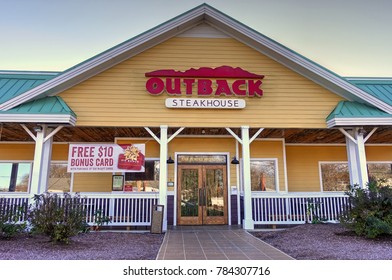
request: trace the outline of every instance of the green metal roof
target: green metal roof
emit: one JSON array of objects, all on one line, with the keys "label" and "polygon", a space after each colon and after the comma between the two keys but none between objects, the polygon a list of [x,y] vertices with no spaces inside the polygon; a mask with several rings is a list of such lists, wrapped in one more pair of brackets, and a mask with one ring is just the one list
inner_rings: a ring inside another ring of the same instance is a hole
[{"label": "green metal roof", "polygon": [[58,72],[20,72],[16,71],[8,72],[0,72],[0,104],[11,99],[16,96],[25,92],[57,76]]},{"label": "green metal roof", "polygon": [[53,96],[51,97],[47,97],[32,101],[22,104],[14,108],[7,111],[0,111],[0,114],[47,114],[51,115],[56,114],[67,114],[76,117],[76,115],[69,106],[65,103],[61,97],[57,96]]},{"label": "green metal roof", "polygon": [[334,118],[379,118],[392,117],[392,115],[385,112],[374,107],[364,104],[356,102],[350,101],[340,101],[333,111],[329,115],[326,120],[328,121]]},{"label": "green metal roof", "polygon": [[387,113],[377,108],[361,103],[353,101],[340,101],[333,111],[329,115],[326,120],[327,126],[329,128],[335,127],[354,126],[362,125],[365,126],[388,126],[392,125],[392,114]]},{"label": "green metal roof", "polygon": [[55,96],[50,96],[24,103],[13,108],[7,111],[0,111],[0,122],[21,123],[51,123],[71,125],[75,126],[77,117],[70,107],[65,103],[61,97]]},{"label": "green metal roof", "polygon": [[390,105],[392,105],[392,79],[390,78],[378,78],[380,79],[374,78],[347,78],[346,80],[364,91],[384,102]]}]

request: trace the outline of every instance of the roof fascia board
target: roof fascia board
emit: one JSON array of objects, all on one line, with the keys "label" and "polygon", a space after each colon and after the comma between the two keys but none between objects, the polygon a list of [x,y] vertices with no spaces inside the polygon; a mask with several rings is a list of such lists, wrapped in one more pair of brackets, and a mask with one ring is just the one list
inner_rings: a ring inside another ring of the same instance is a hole
[{"label": "roof fascia board", "polygon": [[374,84],[384,83],[388,84],[392,83],[392,78],[390,77],[345,77],[346,80],[358,84],[369,84],[376,83]]},{"label": "roof fascia board", "polygon": [[332,118],[331,120],[327,121],[327,126],[328,128],[332,128],[338,126],[363,126],[361,125],[368,126],[375,126],[373,125],[379,126],[388,125],[392,125],[392,117],[381,117],[379,118]]},{"label": "roof fascia board", "polygon": [[209,9],[206,18],[207,22],[219,30],[230,35],[236,39],[266,55],[280,63],[335,93],[351,101],[366,102],[388,113],[392,114],[392,106],[372,96],[344,79],[336,74],[326,69],[314,62],[300,55],[252,29],[225,15],[213,9]]},{"label": "roof fascia board", "polygon": [[27,78],[36,79],[36,76],[55,76],[62,72],[46,71],[17,71],[7,70],[9,71],[3,70],[5,71],[0,70],[0,76],[4,75],[17,78],[23,77],[21,78]]},{"label": "roof fascia board", "polygon": [[102,53],[65,71],[65,72],[50,80],[12,99],[0,104],[0,110],[8,110],[16,106],[39,97],[43,93],[48,96],[52,96],[73,86],[111,67],[144,51],[150,48],[195,26],[204,20],[204,15],[205,9],[199,5],[199,7],[158,26]]},{"label": "roof fascia board", "polygon": [[3,122],[14,123],[12,122],[19,123],[49,123],[68,124],[74,126],[75,126],[76,122],[76,117],[72,115],[66,114],[55,114],[57,115],[49,114],[1,114],[0,117],[0,121]]}]

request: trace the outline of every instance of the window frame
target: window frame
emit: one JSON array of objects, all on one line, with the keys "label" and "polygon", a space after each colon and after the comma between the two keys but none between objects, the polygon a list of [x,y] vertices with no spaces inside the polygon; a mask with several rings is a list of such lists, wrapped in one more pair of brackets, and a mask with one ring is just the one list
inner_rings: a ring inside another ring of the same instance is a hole
[{"label": "window frame", "polygon": [[[326,164],[343,163],[349,165],[348,161],[319,161],[319,172],[320,188],[321,192],[334,193],[343,193],[346,191],[324,191],[324,188],[322,178],[322,172],[321,165],[325,163]],[[368,164],[391,164],[392,166],[392,161],[366,161],[366,165],[368,174],[368,181],[369,179],[369,169]],[[347,171],[350,172],[350,170]],[[350,185],[350,182],[349,183]]]},{"label": "window frame", "polygon": [[367,168],[368,176],[368,180],[370,179],[369,168],[368,164],[387,164],[392,165],[392,161],[367,161]]},{"label": "window frame", "polygon": [[[125,191],[125,189],[122,191],[116,191],[116,193],[133,194],[137,195],[137,194],[152,193],[159,193],[159,188],[156,192],[138,191]],[[146,156],[145,161],[156,161],[160,162],[160,158],[156,157],[150,158],[148,158]],[[124,177],[124,186],[125,188],[126,177],[126,173],[130,173],[131,172],[127,172],[123,171],[125,172],[121,172],[121,176],[122,174]],[[119,173],[113,173],[113,175],[117,174]],[[159,168],[161,168],[160,166]]]},{"label": "window frame", "polygon": [[[52,164],[63,164],[67,165],[67,169],[68,167],[68,161],[60,160],[52,160],[51,159],[49,168],[50,168]],[[71,174],[70,189],[69,193],[71,193],[73,192],[74,178],[74,172],[66,172]],[[48,170],[48,181],[47,190],[49,193],[49,180],[50,170]]]},{"label": "window frame", "polygon": [[[279,183],[279,173],[278,162],[278,158],[250,158],[250,163],[253,161],[272,161],[274,162],[275,172],[275,191],[253,191],[251,190],[252,193],[264,194],[268,194],[275,193],[279,192],[280,188]],[[243,189],[243,161],[241,161],[242,162],[241,183]]]},{"label": "window frame", "polygon": [[[348,161],[319,161],[319,173],[320,187],[320,191],[326,193],[345,193],[345,191],[330,191],[324,190],[324,187],[322,177],[322,170],[321,165],[324,164],[347,164],[348,168],[349,179],[350,177],[349,165]],[[350,182],[347,183],[350,184]]]},{"label": "window frame", "polygon": [[0,194],[12,194],[16,193],[23,194],[29,194],[31,189],[31,179],[33,168],[33,161],[31,160],[0,160],[0,164],[3,163],[12,163],[10,164],[19,163],[30,163],[29,178],[28,182],[27,191],[25,192],[16,192],[4,191],[5,192],[0,191]]}]

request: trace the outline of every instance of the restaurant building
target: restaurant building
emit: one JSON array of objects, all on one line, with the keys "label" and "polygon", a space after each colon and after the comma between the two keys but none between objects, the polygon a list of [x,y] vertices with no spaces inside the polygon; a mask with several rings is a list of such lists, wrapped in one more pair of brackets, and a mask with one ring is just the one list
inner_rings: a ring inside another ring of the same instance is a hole
[{"label": "restaurant building", "polygon": [[383,179],[387,184],[392,182],[392,78],[343,78],[204,3],[191,10],[62,72],[29,72],[1,71],[0,79],[0,197],[5,197],[14,204],[26,203],[34,194],[46,192],[78,192],[89,199],[90,219],[98,208],[111,217],[113,226],[147,226],[151,223],[150,212],[155,204],[164,205],[163,230],[169,225],[209,225],[213,224],[240,225],[246,229],[267,225],[304,223],[313,219],[336,220],[347,201],[344,191],[349,184],[365,187],[370,180]]}]

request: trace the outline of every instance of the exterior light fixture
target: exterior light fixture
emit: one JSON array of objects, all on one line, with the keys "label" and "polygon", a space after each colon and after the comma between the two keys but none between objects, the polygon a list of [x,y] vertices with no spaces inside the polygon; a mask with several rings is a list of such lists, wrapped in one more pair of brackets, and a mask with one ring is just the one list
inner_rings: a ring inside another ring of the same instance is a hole
[{"label": "exterior light fixture", "polygon": [[168,160],[167,158],[167,164],[174,164],[174,161],[171,157],[171,155]]},{"label": "exterior light fixture", "polygon": [[239,164],[239,161],[235,158],[237,157],[233,157],[232,162],[231,160],[231,164],[239,165],[237,164]]},{"label": "exterior light fixture", "polygon": [[363,135],[367,134],[366,133],[366,130],[362,128],[361,127],[358,131],[358,134]]},{"label": "exterior light fixture", "polygon": [[32,129],[36,132],[42,132],[42,127],[38,125],[39,126],[36,126]]}]

